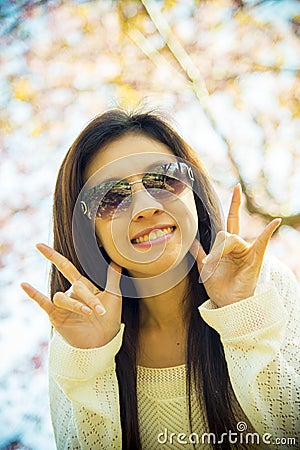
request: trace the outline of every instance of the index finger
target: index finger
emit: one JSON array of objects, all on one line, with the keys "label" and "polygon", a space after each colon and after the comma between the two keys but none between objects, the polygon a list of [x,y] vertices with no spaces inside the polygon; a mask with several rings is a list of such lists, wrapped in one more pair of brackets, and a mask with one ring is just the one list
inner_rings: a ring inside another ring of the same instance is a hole
[{"label": "index finger", "polygon": [[230,207],[227,220],[227,231],[232,234],[237,234],[237,236],[240,232],[240,217],[241,195],[241,185],[237,184],[234,189],[233,193]]},{"label": "index finger", "polygon": [[35,246],[48,260],[52,262],[68,281],[72,284],[76,281],[80,280],[83,276],[81,274],[77,269],[68,259],[52,248],[43,243],[39,243]]}]

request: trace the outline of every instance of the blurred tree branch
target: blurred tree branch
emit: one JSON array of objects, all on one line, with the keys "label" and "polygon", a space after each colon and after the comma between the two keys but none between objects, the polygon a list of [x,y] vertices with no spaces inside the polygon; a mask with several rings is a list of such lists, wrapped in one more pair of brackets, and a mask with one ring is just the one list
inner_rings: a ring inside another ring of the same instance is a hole
[{"label": "blurred tree branch", "polygon": [[0,3],[0,36],[10,36],[13,32],[17,32],[23,20],[33,12],[36,7],[41,6],[49,7],[56,6],[61,4],[62,0],[18,0],[10,1],[2,0]]},{"label": "blurred tree branch", "polygon": [[[234,157],[231,144],[220,128],[218,124],[208,108],[206,100],[208,93],[205,82],[198,69],[194,64],[191,58],[176,37],[168,23],[161,12],[159,4],[155,4],[146,0],[140,0],[156,28],[165,42],[167,47],[172,55],[179,65],[191,86],[212,128],[226,146],[229,159],[241,184],[246,200],[246,206],[249,212],[253,214],[257,214],[262,217],[267,221],[282,215],[280,213],[274,215],[268,212],[256,203],[255,199],[251,194],[247,184],[243,177],[239,166]],[[295,228],[300,226],[300,214],[291,215],[282,217],[282,225],[288,225]],[[263,1],[255,3],[257,5]],[[148,53],[147,57],[152,57]],[[278,72],[282,69],[277,68]],[[253,70],[257,70],[256,66]],[[264,71],[267,68],[263,67]]]},{"label": "blurred tree branch", "polygon": [[[249,52],[243,50],[243,46],[230,49],[221,64],[212,52],[210,64],[205,63],[206,47],[195,37],[186,43],[178,36],[176,27],[170,25],[168,19],[170,12],[177,1],[158,2],[151,0],[121,0],[123,1],[109,1],[114,12],[119,13],[120,35],[116,37],[119,45],[111,47],[122,69],[108,81],[119,86],[133,86],[130,96],[138,84],[142,84],[146,81],[140,71],[138,77],[125,69],[127,63],[125,34],[156,68],[167,67],[167,73],[180,75],[180,85],[189,86],[208,120],[212,129],[226,148],[228,157],[236,177],[241,183],[246,199],[247,210],[268,220],[274,217],[268,210],[268,199],[273,205],[280,207],[268,186],[266,174],[263,167],[258,174],[257,182],[265,194],[265,206],[258,205],[246,177],[243,165],[237,158],[233,149],[234,145],[232,136],[224,131],[209,102],[208,93],[225,92],[230,96],[233,91],[232,102],[242,102],[238,92],[240,88],[239,81],[251,74],[272,72],[279,75],[288,71],[297,81],[300,73],[300,67],[292,67],[282,59],[280,52],[272,58],[264,58],[251,47]],[[251,18],[249,11],[263,3],[273,3],[269,0],[252,2],[228,0],[229,10],[235,5],[239,10],[239,14],[228,15],[226,9],[226,19],[234,21],[233,26],[240,32],[234,35],[236,39],[247,37],[253,31],[257,33],[259,39],[267,35],[267,51],[272,49],[272,38],[277,43],[282,44],[282,36],[272,24],[265,29],[265,24]],[[64,4],[63,0],[17,0],[7,3],[0,0],[1,33],[22,32],[22,21],[31,16],[39,6],[48,9]],[[279,92],[278,100],[286,103],[288,112],[292,118],[299,116],[298,96],[299,84],[292,90]],[[208,8],[215,2],[195,1],[189,7],[189,20],[193,21],[197,31],[202,29],[194,18],[201,7]],[[261,145],[262,152],[271,143],[266,140],[270,137],[263,134],[266,120],[260,123],[258,114],[252,111],[250,119],[261,130],[263,138]],[[13,85],[13,94],[23,102],[26,78],[22,80],[16,79]],[[297,228],[300,224],[300,213],[285,216],[282,223]],[[211,29],[224,26],[222,18],[204,28],[208,35]],[[92,4],[92,2],[77,1],[69,2],[76,4],[84,3]],[[154,67],[147,67],[144,72],[151,73]],[[298,16],[294,16],[294,26],[299,23]],[[90,19],[84,19],[87,28]],[[292,46],[296,38],[294,30]],[[47,86],[44,86],[43,93],[47,92]],[[237,108],[242,112],[244,107]],[[229,27],[229,34],[233,29]],[[284,94],[284,99],[279,97]]]}]

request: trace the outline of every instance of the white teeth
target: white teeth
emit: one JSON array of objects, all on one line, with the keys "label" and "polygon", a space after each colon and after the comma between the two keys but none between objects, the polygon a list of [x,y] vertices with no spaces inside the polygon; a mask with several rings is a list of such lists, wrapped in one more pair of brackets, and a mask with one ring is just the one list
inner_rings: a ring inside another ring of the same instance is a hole
[{"label": "white teeth", "polygon": [[154,240],[157,238],[172,232],[173,231],[173,227],[169,227],[167,228],[154,230],[149,233],[151,234],[146,234],[137,238],[132,240],[132,243],[140,243],[149,241]]},{"label": "white teeth", "polygon": [[164,234],[163,230],[159,229],[155,231],[152,231],[149,236],[150,240],[152,239],[152,240],[158,237],[160,237],[164,235],[165,233]]}]

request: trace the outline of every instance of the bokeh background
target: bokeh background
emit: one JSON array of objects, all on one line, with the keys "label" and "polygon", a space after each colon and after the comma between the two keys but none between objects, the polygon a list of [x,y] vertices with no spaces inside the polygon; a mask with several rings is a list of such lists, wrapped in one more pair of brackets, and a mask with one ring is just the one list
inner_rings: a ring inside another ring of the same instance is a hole
[{"label": "bokeh background", "polygon": [[199,152],[212,178],[226,214],[233,186],[240,180],[244,193],[242,233],[246,239],[252,240],[273,217],[283,217],[282,226],[272,239],[268,251],[286,263],[300,279],[300,21],[300,1],[184,0],[87,1],[57,0],[0,0],[0,125],[1,167],[0,214],[1,232],[0,255],[1,282],[0,317],[0,449],[55,450],[50,422],[47,389],[47,346],[49,335],[49,324],[43,312],[24,295],[19,286],[20,281],[28,281],[44,292],[48,291],[48,266],[34,247],[36,241],[51,243],[51,214],[52,196],[57,170],[67,149],[80,131],[92,117],[110,107],[119,106],[133,108],[139,105],[162,110],[171,118],[176,128]]}]

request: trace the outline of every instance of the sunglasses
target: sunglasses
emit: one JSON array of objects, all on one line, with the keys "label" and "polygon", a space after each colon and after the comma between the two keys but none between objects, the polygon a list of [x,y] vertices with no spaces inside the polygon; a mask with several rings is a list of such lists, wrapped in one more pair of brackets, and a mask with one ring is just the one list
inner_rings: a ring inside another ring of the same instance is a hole
[{"label": "sunglasses", "polygon": [[131,182],[124,180],[117,181],[115,180],[104,182],[94,187],[83,193],[82,197],[81,206],[82,211],[91,221],[93,218],[110,219],[115,215],[119,215],[128,210],[130,206],[132,198],[132,185],[142,182],[145,189],[152,197],[158,200],[165,201],[181,194],[185,189],[193,187],[194,177],[191,167],[184,162],[173,162],[161,165],[144,174],[144,176],[139,180]]}]

